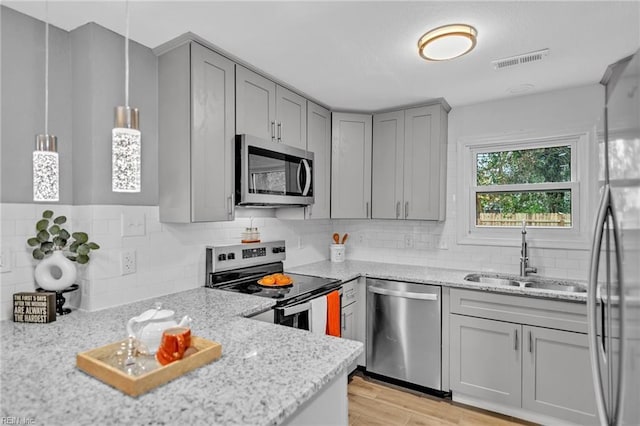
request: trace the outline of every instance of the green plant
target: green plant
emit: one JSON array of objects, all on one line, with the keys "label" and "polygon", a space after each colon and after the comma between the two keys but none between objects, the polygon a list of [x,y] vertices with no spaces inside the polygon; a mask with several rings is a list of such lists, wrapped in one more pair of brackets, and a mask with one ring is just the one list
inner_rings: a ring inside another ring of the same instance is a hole
[{"label": "green plant", "polygon": [[87,234],[83,232],[75,232],[71,234],[65,229],[61,227],[68,219],[64,216],[58,216],[53,219],[53,224],[50,224],[54,214],[52,210],[44,210],[42,217],[36,224],[37,235],[27,240],[28,245],[35,248],[32,253],[33,257],[39,261],[56,250],[63,250],[68,246],[69,253],[65,253],[66,258],[84,265],[90,260],[89,255],[90,251],[99,249],[101,247],[94,242],[90,242]]}]

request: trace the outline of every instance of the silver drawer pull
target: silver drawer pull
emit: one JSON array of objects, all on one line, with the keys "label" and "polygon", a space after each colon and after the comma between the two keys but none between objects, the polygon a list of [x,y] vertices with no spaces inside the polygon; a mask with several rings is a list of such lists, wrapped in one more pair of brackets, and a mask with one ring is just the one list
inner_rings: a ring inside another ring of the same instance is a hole
[{"label": "silver drawer pull", "polygon": [[424,293],[408,292],[391,290],[378,287],[368,286],[368,291],[372,293],[391,296],[399,297],[408,299],[427,300],[438,301],[438,295],[433,293]]},{"label": "silver drawer pull", "polygon": [[516,328],[514,338],[514,350],[518,351],[518,331]]}]

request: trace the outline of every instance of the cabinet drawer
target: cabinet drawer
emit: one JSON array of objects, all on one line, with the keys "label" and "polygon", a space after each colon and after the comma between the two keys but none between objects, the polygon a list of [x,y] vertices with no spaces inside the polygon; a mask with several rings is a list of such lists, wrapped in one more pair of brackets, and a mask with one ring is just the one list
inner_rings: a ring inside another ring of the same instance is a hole
[{"label": "cabinet drawer", "polygon": [[346,306],[356,301],[357,296],[357,292],[356,285],[359,280],[355,279],[342,284],[342,288],[343,292],[342,297],[342,307]]},{"label": "cabinet drawer", "polygon": [[515,296],[496,293],[452,288],[450,294],[450,312],[465,315],[538,326],[584,333],[587,331],[586,303],[580,303],[538,298],[532,298],[524,296]]}]

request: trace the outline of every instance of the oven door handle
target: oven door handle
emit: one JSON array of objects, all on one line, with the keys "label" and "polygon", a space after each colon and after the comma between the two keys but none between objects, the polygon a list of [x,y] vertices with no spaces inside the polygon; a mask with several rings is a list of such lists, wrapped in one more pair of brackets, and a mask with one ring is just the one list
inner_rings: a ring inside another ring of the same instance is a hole
[{"label": "oven door handle", "polygon": [[282,307],[274,308],[283,316],[288,316],[300,313],[311,309],[311,303],[307,302],[308,303],[303,303],[291,306],[286,307]]}]

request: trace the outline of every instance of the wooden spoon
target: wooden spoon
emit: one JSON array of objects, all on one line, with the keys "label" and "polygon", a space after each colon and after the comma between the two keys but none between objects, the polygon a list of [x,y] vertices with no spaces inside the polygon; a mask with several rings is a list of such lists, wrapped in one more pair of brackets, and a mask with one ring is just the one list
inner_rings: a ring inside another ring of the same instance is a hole
[{"label": "wooden spoon", "polygon": [[333,239],[335,244],[339,244],[340,242],[340,237],[338,233],[334,233],[333,235]]},{"label": "wooden spoon", "polygon": [[349,235],[348,233],[345,233],[342,238],[341,244],[345,244],[347,239]]}]

